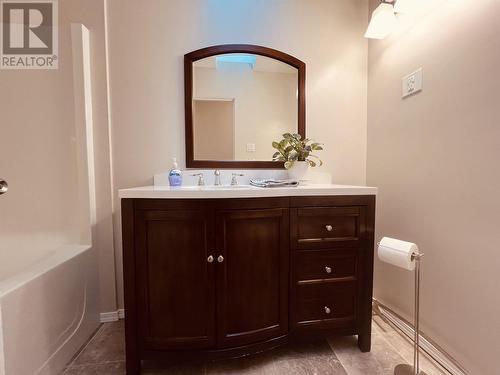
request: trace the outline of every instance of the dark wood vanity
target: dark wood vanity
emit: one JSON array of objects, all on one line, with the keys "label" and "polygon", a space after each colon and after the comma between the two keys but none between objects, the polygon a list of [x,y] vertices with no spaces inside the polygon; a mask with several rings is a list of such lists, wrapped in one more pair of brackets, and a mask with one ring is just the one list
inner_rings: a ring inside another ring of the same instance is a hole
[{"label": "dark wood vanity", "polygon": [[370,351],[374,231],[375,195],[344,195],[340,196],[311,196],[227,199],[156,199],[134,198],[122,199],[122,208],[126,325],[127,374],[139,374],[141,359],[193,357],[198,359],[242,356],[283,345],[292,340],[302,340],[335,335],[358,335],[358,346],[363,351]]}]

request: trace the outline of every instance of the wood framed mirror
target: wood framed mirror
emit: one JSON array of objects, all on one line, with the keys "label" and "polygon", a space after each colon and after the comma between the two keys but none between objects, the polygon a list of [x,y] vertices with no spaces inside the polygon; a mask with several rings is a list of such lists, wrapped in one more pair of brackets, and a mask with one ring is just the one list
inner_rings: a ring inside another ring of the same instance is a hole
[{"label": "wood framed mirror", "polygon": [[278,50],[255,45],[237,44],[210,46],[184,55],[186,168],[228,168],[239,169],[262,168],[283,168],[283,162],[272,161],[273,154],[272,141],[279,141],[284,133],[298,133],[304,138],[306,134],[305,117],[305,63],[294,57]]}]

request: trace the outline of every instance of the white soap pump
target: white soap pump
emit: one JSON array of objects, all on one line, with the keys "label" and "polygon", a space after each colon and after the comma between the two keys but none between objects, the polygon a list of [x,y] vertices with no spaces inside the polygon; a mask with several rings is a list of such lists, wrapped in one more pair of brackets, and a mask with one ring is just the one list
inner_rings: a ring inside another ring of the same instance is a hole
[{"label": "white soap pump", "polygon": [[178,165],[176,157],[175,157],[173,158],[172,159],[172,168],[169,173],[168,178],[169,176],[169,182],[170,186],[181,186],[182,184],[182,173],[180,169],[178,169]]}]

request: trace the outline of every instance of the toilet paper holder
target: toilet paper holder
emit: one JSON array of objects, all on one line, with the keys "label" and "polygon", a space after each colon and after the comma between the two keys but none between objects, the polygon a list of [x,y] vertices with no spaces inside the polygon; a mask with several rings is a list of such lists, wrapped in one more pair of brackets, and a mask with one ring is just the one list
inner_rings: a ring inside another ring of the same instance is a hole
[{"label": "toilet paper holder", "polygon": [[[413,366],[406,364],[398,364],[394,370],[394,375],[427,375],[424,371],[420,371],[420,339],[419,316],[420,292],[420,262],[425,253],[421,253],[418,251],[414,251],[411,256],[411,260],[415,262],[415,282],[414,317],[414,336],[413,341],[414,351]],[[376,245],[379,246],[380,242]]]}]

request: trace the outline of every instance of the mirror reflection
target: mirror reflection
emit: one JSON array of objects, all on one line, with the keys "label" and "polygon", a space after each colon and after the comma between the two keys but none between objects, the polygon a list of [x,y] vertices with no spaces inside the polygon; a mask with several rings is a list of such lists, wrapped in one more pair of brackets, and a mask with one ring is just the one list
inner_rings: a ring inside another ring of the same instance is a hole
[{"label": "mirror reflection", "polygon": [[298,133],[298,71],[295,67],[271,58],[253,54],[233,53],[213,56],[198,60],[193,65],[193,113],[194,159],[198,160],[251,161],[270,161],[274,152],[271,141],[280,139],[283,133]]}]

